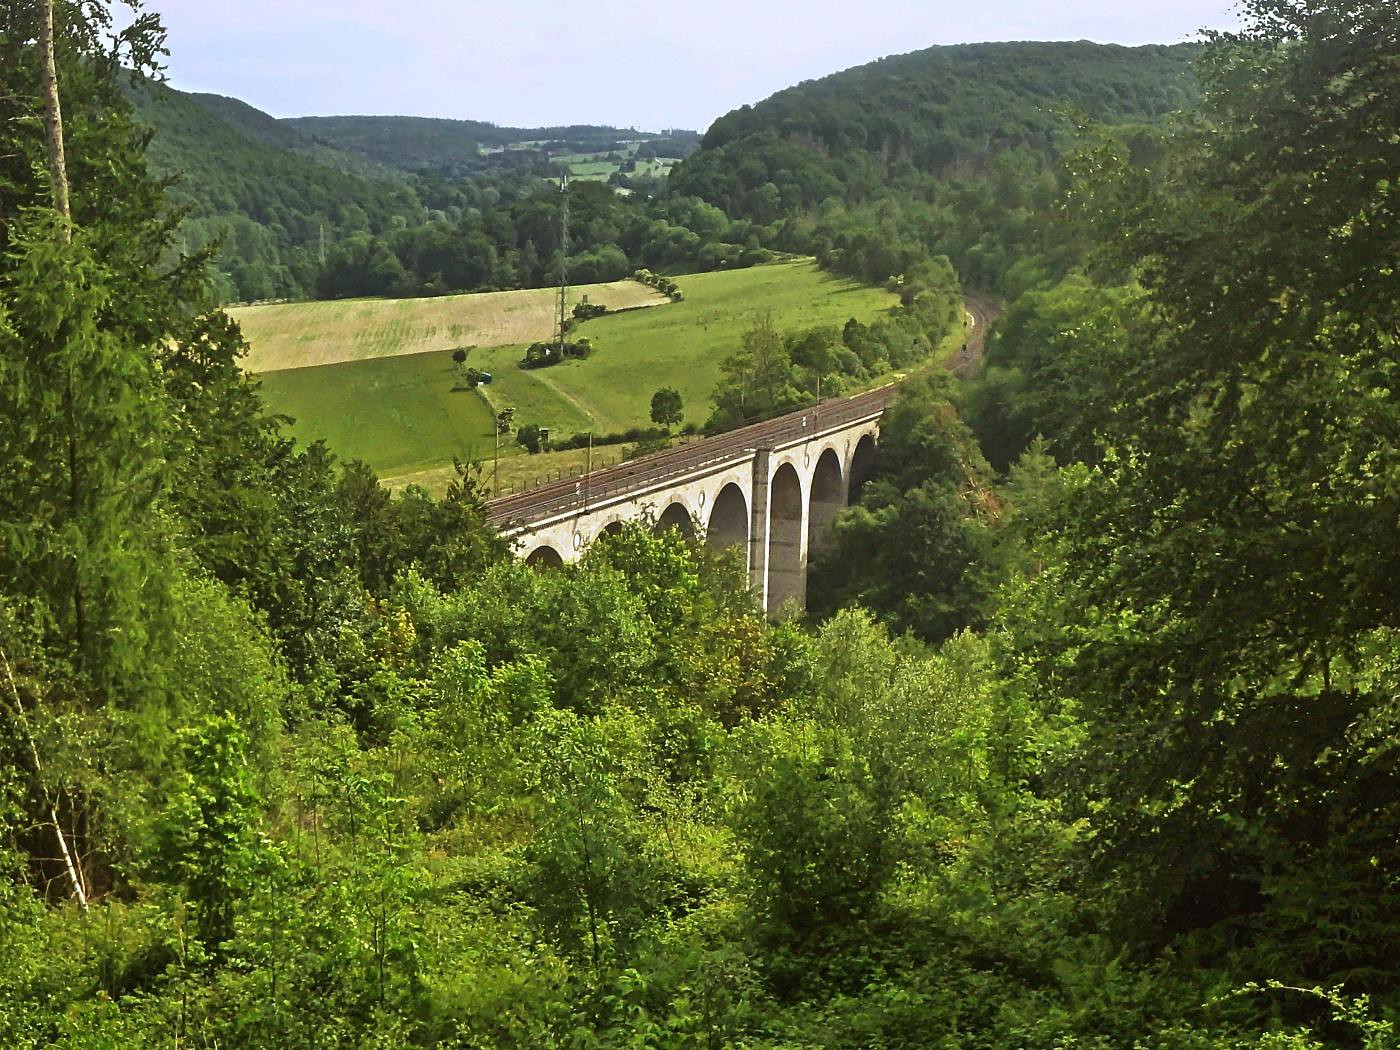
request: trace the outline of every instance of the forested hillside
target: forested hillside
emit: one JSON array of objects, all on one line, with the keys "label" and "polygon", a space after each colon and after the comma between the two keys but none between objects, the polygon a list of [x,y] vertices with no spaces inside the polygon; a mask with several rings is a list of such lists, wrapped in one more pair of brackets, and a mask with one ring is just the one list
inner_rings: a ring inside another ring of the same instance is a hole
[{"label": "forested hillside", "polygon": [[[611,128],[510,129],[477,122],[354,117],[279,121],[233,98],[182,93],[148,79],[127,81],[137,120],[154,131],[148,159],[156,172],[175,177],[169,196],[185,210],[180,241],[187,251],[218,244],[219,295],[226,301],[378,295],[396,296],[540,286],[554,279],[559,234],[557,193],[548,182],[560,173],[546,148],[482,157],[478,148],[529,141],[558,150],[611,147],[621,138],[660,138]],[[616,280],[643,266],[658,270],[716,268],[738,264],[746,234],[707,217],[694,229],[685,225],[698,202],[679,201],[665,208],[580,186],[570,270],[588,280]],[[615,221],[599,226],[591,221],[592,210],[604,206],[612,213],[626,213],[626,232]]]},{"label": "forested hillside", "polygon": [[[109,49],[104,0],[35,0],[0,12],[0,601],[0,1041],[8,1048],[660,1048],[1052,1050],[1393,1050],[1400,1038],[1400,275],[1399,22],[1391,0],[1244,0],[1245,31],[1211,38],[1201,57],[1199,112],[1165,130],[1150,168],[1117,136],[1086,128],[1071,151],[1058,204],[1082,268],[1019,297],[992,335],[988,375],[968,391],[942,371],[912,376],[884,421],[873,475],[838,520],[809,614],[771,621],[760,612],[737,556],[635,521],[553,571],[524,566],[490,527],[469,466],[440,501],[415,488],[391,495],[367,468],[285,440],[240,364],[244,346],[204,261],[186,254],[116,69],[160,54],[159,22],[141,18]],[[761,324],[746,350],[794,366],[837,341],[791,344]],[[856,325],[839,338],[856,359],[880,334]]]},{"label": "forested hillside", "polygon": [[[1147,159],[1166,115],[1190,106],[1197,94],[1190,65],[1196,46],[1128,48],[1079,43],[967,45],[902,55],[794,88],[719,119],[670,180],[613,178],[639,192],[621,204],[632,230],[579,228],[575,234],[581,265],[593,280],[612,280],[639,266],[670,273],[737,266],[745,248],[816,255],[824,266],[875,284],[902,274],[922,281],[922,260],[945,254],[971,284],[1017,293],[1073,266],[1079,248],[1049,230],[1051,205],[1063,187],[1057,164],[1081,115],[1114,126]],[[544,178],[559,171],[551,158],[606,150],[646,134],[601,127],[513,129],[477,122],[404,117],[316,117],[277,121],[233,99],[187,95],[154,84],[136,93],[140,118],[157,130],[151,158],[159,171],[187,173],[173,195],[193,209],[186,236],[193,247],[227,231],[219,265],[229,279],[225,297],[236,300],[437,293],[538,286],[557,273],[557,235],[519,217],[548,197]],[[481,218],[502,204],[518,208],[508,225],[496,226]],[[693,142],[657,139],[669,152],[688,154]],[[695,219],[698,200],[719,210]]]},{"label": "forested hillside", "polygon": [[[528,129],[501,127],[484,122],[400,116],[332,116],[290,118],[281,123],[317,142],[405,171],[457,175],[484,168],[483,149],[516,146],[550,147],[550,152],[606,152],[616,148],[623,140],[663,140],[662,134],[600,126],[569,126]],[[686,151],[694,146],[679,147]]]},{"label": "forested hillside", "polygon": [[1060,190],[1057,165],[1080,116],[1111,125],[1149,146],[1155,125],[1174,112],[1192,107],[1198,93],[1190,63],[1200,53],[1197,45],[1130,48],[1081,42],[981,44],[940,47],[879,61],[799,86],[718,119],[705,136],[702,150],[677,170],[672,188],[765,226],[765,244],[820,255],[845,272],[876,281],[904,272],[929,253],[947,254],[968,281],[987,288],[1022,287],[1038,278],[1041,269],[1064,265],[1064,252],[1042,239],[1044,216]]},{"label": "forested hillside", "polygon": [[272,118],[233,99],[185,94],[149,81],[134,81],[130,89],[139,121],[155,130],[148,157],[155,171],[176,176],[170,198],[188,211],[182,227],[185,245],[192,251],[222,240],[219,264],[227,278],[226,298],[248,300],[298,295],[315,288],[321,268],[320,249],[356,233],[382,234],[391,228],[422,225],[428,212],[409,181],[348,155],[318,149]]}]

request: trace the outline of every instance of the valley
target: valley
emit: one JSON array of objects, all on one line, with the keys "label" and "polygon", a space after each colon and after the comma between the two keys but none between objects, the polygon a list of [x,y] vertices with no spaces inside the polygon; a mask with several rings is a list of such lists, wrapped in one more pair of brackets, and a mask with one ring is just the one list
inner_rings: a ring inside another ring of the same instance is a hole
[{"label": "valley", "polygon": [[[356,5],[18,0],[0,4],[0,1036],[2,1050],[720,1050],[1395,1050],[1400,1022],[1400,231],[1400,20],[1394,0],[1243,0],[1201,32],[1182,5],[856,4],[590,10],[550,3]],[[1063,40],[965,43],[968,25]]]}]

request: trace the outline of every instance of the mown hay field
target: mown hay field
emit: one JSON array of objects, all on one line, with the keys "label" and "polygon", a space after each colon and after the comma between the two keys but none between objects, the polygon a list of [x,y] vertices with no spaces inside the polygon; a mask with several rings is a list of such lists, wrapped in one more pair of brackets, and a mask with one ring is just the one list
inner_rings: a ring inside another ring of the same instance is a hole
[{"label": "mown hay field", "polygon": [[[240,324],[251,348],[244,367],[257,374],[283,370],[471,347],[489,347],[547,339],[555,324],[556,296],[552,289],[530,290],[396,300],[373,299],[277,304],[232,308],[228,312]],[[591,301],[616,310],[665,304],[668,300],[653,289],[631,280],[577,288],[573,301],[586,294]]]}]

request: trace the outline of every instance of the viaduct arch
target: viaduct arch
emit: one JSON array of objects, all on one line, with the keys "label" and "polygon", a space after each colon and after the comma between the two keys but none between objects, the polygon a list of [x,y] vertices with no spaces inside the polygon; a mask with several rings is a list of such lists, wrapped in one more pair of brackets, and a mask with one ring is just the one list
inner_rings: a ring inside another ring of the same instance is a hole
[{"label": "viaduct arch", "polygon": [[678,501],[670,504],[657,520],[656,531],[661,532],[671,529],[678,531],[688,540],[694,541],[696,537],[694,518],[684,503]]},{"label": "viaduct arch", "polygon": [[688,538],[717,549],[740,549],[755,593],[772,616],[805,606],[808,558],[830,547],[832,522],[872,473],[881,415],[895,394],[893,386],[842,401],[830,403],[581,478],[572,479],[491,503],[489,516],[531,566],[548,567],[575,561],[599,535],[617,530],[625,520],[651,519],[658,529],[675,528]]},{"label": "viaduct arch", "polygon": [[719,493],[713,503],[705,537],[706,545],[721,550],[740,548],[747,554],[750,534],[750,519],[749,500],[738,484],[730,482]]}]

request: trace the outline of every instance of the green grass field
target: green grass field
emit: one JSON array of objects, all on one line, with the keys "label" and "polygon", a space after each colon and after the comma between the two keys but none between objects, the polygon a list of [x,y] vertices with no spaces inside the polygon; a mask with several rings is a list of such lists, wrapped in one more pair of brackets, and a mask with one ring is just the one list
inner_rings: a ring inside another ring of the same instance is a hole
[{"label": "green grass field", "polygon": [[[621,162],[604,160],[582,160],[568,162],[572,177],[580,180],[606,182],[615,174],[621,170]],[[653,161],[645,160],[636,162],[636,169],[631,174],[639,176],[663,176],[669,173],[679,161],[663,159]]]},{"label": "green grass field", "polygon": [[453,391],[454,365],[448,352],[284,370],[260,377],[265,400],[275,411],[294,416],[293,435],[306,442],[322,438],[343,459],[364,459],[382,474],[410,473],[451,463],[453,457],[489,458],[492,452],[494,412],[478,392]]},{"label": "green grass field", "polygon": [[636,159],[635,175],[666,175],[674,166],[680,163],[679,158],[660,158],[656,160],[636,160],[640,146],[641,142],[634,142],[617,151],[597,153],[554,154],[551,159],[557,163],[567,165],[573,178],[581,180],[605,182],[621,170],[623,160],[614,158]]},{"label": "green grass field", "polygon": [[[562,433],[589,428],[608,433],[648,423],[651,397],[660,386],[673,386],[683,397],[686,421],[702,423],[711,412],[711,396],[720,378],[720,363],[740,347],[744,333],[759,315],[771,311],[779,331],[825,324],[840,325],[853,315],[866,322],[895,306],[896,296],[822,273],[809,261],[677,278],[686,301],[653,309],[602,317],[580,327],[579,333],[592,339],[597,351],[588,360],[572,360],[546,370],[526,372],[513,367],[520,348],[502,348],[483,352],[480,359],[505,385],[498,390],[508,403],[519,403],[514,393],[522,380],[554,386],[569,410],[540,421]],[[575,425],[580,405],[591,417],[582,427]]]},{"label": "green grass field", "polygon": [[601,161],[588,161],[570,162],[569,167],[573,178],[580,180],[605,182],[622,167],[619,162],[603,160]]},{"label": "green grass field", "polygon": [[[607,434],[649,424],[650,399],[657,388],[671,385],[683,395],[686,420],[699,423],[708,417],[722,359],[739,349],[744,331],[762,314],[770,311],[779,330],[842,324],[851,316],[867,322],[889,311],[897,302],[895,295],[822,273],[809,261],[677,278],[686,301],[603,317],[582,325],[577,331],[593,340],[595,352],[590,358],[530,372],[517,367],[523,345],[473,350],[468,362],[495,375],[485,396],[451,392],[453,373],[449,352],[383,358],[271,373],[263,377],[265,395],[273,409],[296,418],[293,434],[305,442],[322,436],[340,457],[365,459],[386,479],[443,467],[456,455],[490,457],[493,445],[491,405],[516,408],[516,422],[548,426],[556,437],[587,430]],[[513,442],[503,453],[518,454]]]}]

